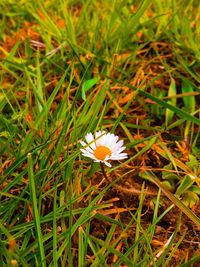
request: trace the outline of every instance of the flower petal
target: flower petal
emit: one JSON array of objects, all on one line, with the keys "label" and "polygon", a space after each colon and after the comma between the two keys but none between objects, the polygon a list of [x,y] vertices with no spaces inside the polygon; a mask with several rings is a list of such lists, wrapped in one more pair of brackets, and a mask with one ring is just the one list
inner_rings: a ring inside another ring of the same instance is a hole
[{"label": "flower petal", "polygon": [[89,157],[94,157],[93,154],[92,154],[89,152],[83,149],[81,151],[83,155],[87,155]]},{"label": "flower petal", "polygon": [[106,166],[111,167],[112,167],[112,165],[106,161],[103,162]]},{"label": "flower petal", "polygon": [[87,146],[87,145],[84,141],[80,140],[79,143],[83,146]]},{"label": "flower petal", "polygon": [[95,146],[94,138],[92,134],[93,133],[88,133],[85,137],[86,140],[90,147],[94,150],[96,149],[96,144]]},{"label": "flower petal", "polygon": [[103,131],[97,131],[95,134],[95,139],[98,139],[95,141],[96,145],[96,146],[100,146],[101,140],[100,142],[101,138],[100,136],[102,136],[100,135],[104,136],[102,135],[106,133]]},{"label": "flower petal", "polygon": [[105,146],[107,135],[108,134],[104,134],[104,135],[100,137],[97,141],[98,145],[96,146]]},{"label": "flower petal", "polygon": [[120,154],[122,155],[118,154],[120,155],[111,156],[110,159],[113,160],[119,160],[123,159],[128,158],[128,155],[124,153],[123,154],[125,155]]},{"label": "flower petal", "polygon": [[126,149],[126,147],[121,147],[119,148],[115,151],[114,149],[113,154],[117,153],[118,154],[122,152],[122,151]]}]

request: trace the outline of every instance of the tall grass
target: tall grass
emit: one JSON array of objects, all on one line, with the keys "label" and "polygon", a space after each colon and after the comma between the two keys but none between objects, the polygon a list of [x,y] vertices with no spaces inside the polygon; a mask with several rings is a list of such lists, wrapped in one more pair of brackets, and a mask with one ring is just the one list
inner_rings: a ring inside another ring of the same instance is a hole
[{"label": "tall grass", "polygon": [[[179,186],[180,199],[195,213],[199,200],[199,103],[199,39],[200,23],[198,15],[200,7],[198,1],[161,0],[123,1],[68,0],[28,1],[2,0],[0,4],[0,65],[1,69],[0,116],[0,266],[7,266],[155,266],[195,266],[200,260],[199,256],[195,247],[188,257],[181,253],[180,245],[184,246],[185,230],[181,235],[179,230],[188,218],[181,215],[179,220],[171,226],[173,230],[165,236],[158,235],[159,226],[165,231],[163,224],[164,218],[173,212],[174,204],[169,201],[166,208],[163,203],[165,198],[159,190],[157,196],[150,200],[145,188],[143,171],[150,169],[156,172],[162,183],[174,194]],[[85,134],[100,129],[115,132],[125,140],[129,159],[106,171],[113,181],[110,185],[104,181],[99,165],[81,157],[79,140],[84,138]],[[114,184],[135,178],[142,184],[140,196],[125,196],[111,187]],[[185,144],[185,150],[180,148]]]}]

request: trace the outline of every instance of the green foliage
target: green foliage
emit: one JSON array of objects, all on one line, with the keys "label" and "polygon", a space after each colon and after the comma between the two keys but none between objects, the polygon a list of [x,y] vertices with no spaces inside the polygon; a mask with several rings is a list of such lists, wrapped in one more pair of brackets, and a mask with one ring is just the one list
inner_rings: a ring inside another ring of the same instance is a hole
[{"label": "green foliage", "polygon": [[92,78],[94,79],[87,80],[83,83],[82,90],[82,99],[85,100],[86,100],[86,92],[92,88],[97,83],[99,79],[97,78]]},{"label": "green foliage", "polygon": [[[175,81],[172,77],[171,80],[170,86],[168,92],[168,97],[171,99],[168,101],[171,105],[176,106],[176,102],[177,102],[175,97],[176,95],[176,86]],[[174,115],[174,111],[170,110],[171,109],[166,109],[165,117],[166,126],[168,126],[170,121],[171,121]]]},{"label": "green foliage", "polygon": [[[103,1],[89,0],[35,0],[0,0],[0,7],[0,159],[0,265],[5,266],[33,266],[87,266],[107,266],[112,259],[113,266],[169,266],[184,236],[178,236],[178,230],[182,222],[178,221],[169,244],[164,248],[155,248],[153,244],[157,231],[166,215],[171,212],[173,204],[161,212],[162,197],[160,190],[154,201],[154,205],[149,215],[150,221],[145,224],[145,212],[148,212],[146,190],[143,185],[138,203],[131,209],[125,206],[126,202],[120,194],[111,190],[113,184],[105,185],[101,179],[98,164],[89,165],[88,161],[81,158],[79,141],[87,133],[102,129],[106,129],[124,136],[126,146],[130,156],[128,160],[107,171],[109,175],[115,174],[119,177],[117,183],[125,176],[131,179],[133,174],[148,179],[142,175],[143,168],[153,168],[160,173],[159,185],[186,216],[198,224],[198,220],[189,209],[199,203],[199,128],[200,124],[198,100],[200,91],[198,87],[199,80],[200,54],[199,49],[200,9],[198,1],[165,0],[145,1],[114,0]],[[190,146],[189,159],[185,161],[175,159],[177,151],[171,153],[175,142],[185,139]],[[199,262],[199,256],[194,255],[188,260],[189,264]],[[160,167],[155,160],[155,155],[161,159]],[[120,213],[118,205],[123,205],[124,212]],[[101,226],[95,231],[95,223]],[[135,204],[138,198],[132,195]],[[157,145],[163,150],[155,150]],[[155,257],[161,251],[160,258]],[[178,264],[185,261],[181,258]],[[126,214],[128,219],[122,220]]]},{"label": "green foliage", "polygon": [[199,181],[198,180],[197,176],[195,179],[195,173],[198,172],[199,167],[199,163],[196,158],[192,155],[189,155],[189,161],[185,164],[191,169],[191,173],[189,173],[180,178],[180,176],[174,172],[174,169],[171,163],[167,165],[164,167],[164,171],[162,173],[162,179],[165,180],[161,183],[165,186],[172,192],[175,192],[176,195],[179,196],[186,206],[192,207],[199,202],[200,188],[199,190],[198,184],[198,182],[196,186],[196,181]]}]

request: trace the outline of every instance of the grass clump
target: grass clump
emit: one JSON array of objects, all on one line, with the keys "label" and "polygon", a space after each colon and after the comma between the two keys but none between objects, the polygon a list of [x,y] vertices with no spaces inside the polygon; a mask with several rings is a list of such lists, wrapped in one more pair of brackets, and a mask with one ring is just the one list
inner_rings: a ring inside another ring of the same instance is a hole
[{"label": "grass clump", "polygon": [[[200,158],[199,147],[199,58],[199,1],[151,1],[147,0],[141,1],[74,1],[27,1],[3,0],[0,4],[0,64],[1,68],[0,87],[0,240],[0,260],[1,266],[144,266],[198,266],[200,259],[198,251],[199,241],[199,162]],[[106,130],[114,133],[124,139],[129,159],[113,164],[113,168],[105,170],[110,183],[102,175],[99,164],[82,157],[79,142],[87,134],[99,130]],[[151,177],[157,178],[158,190]],[[133,194],[132,189],[140,193]]]}]

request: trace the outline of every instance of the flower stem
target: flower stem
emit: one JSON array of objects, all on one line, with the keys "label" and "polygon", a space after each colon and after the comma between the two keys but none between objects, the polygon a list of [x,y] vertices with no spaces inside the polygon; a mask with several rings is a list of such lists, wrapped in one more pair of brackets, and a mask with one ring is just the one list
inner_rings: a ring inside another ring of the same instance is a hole
[{"label": "flower stem", "polygon": [[102,162],[100,162],[100,166],[101,166],[102,173],[104,177],[107,181],[108,182],[110,183],[110,181],[105,171],[104,166]]},{"label": "flower stem", "polygon": [[[140,195],[142,191],[138,189],[132,188],[134,187],[129,188],[123,187],[117,184],[113,184],[113,187],[119,191],[120,191],[125,194],[132,195],[132,194],[136,195]],[[102,162],[100,162],[100,166],[101,166],[102,173],[104,177],[108,183],[112,183],[113,181],[110,180],[107,175],[105,171],[104,166]],[[158,193],[150,192],[145,190],[145,194],[147,195],[156,196],[157,194]]]}]

